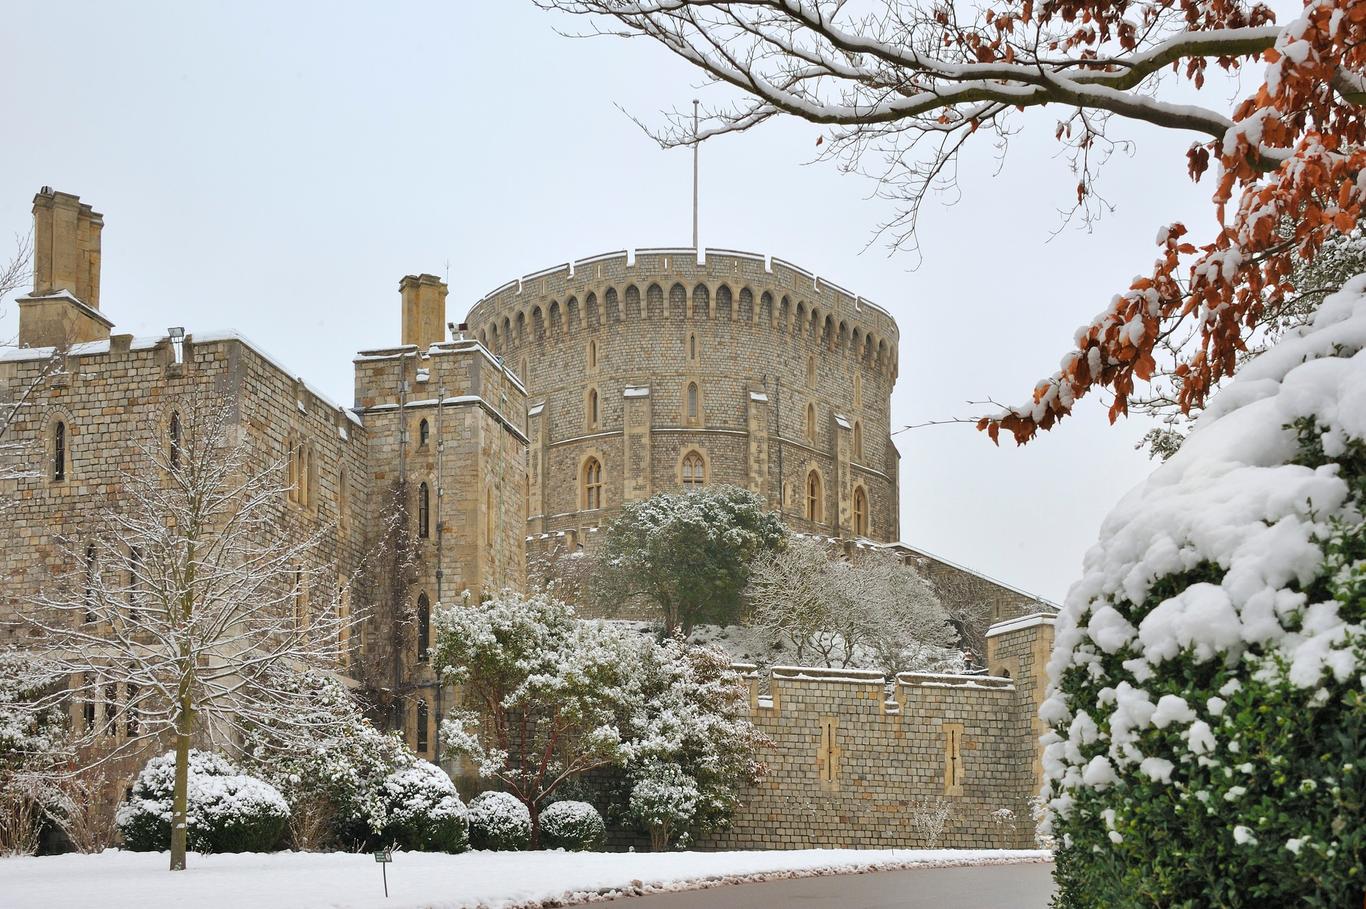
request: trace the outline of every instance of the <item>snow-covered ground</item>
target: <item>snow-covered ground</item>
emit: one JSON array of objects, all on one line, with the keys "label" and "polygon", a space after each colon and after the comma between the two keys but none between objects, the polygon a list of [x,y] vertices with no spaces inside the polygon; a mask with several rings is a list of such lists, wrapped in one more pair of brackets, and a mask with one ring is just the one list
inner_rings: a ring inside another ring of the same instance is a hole
[{"label": "snow-covered ground", "polygon": [[207,909],[342,907],[346,909],[455,909],[459,907],[534,907],[747,880],[910,867],[1048,860],[1049,852],[1027,850],[803,850],[787,851],[642,853],[472,852],[463,854],[397,853],[388,868],[389,900],[383,896],[380,867],[370,854],[330,853],[191,855],[187,872],[170,873],[166,854],[111,851],[101,855],[0,858],[0,904],[7,909],[157,909],[162,906]]}]

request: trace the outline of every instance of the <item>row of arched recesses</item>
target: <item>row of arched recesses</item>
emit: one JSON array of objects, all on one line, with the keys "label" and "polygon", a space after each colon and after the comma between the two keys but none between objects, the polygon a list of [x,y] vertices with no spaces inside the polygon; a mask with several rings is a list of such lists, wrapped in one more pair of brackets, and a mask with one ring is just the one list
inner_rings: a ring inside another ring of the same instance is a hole
[{"label": "row of arched recesses", "polygon": [[[605,507],[602,459],[597,454],[590,454],[583,459],[579,473],[579,506],[581,510],[596,510]],[[678,481],[683,491],[687,492],[699,490],[709,482],[709,463],[704,451],[698,448],[690,448],[684,451],[678,462]]]},{"label": "row of arched recesses", "polygon": [[[850,322],[805,301],[763,290],[756,299],[753,289],[744,286],[735,294],[728,284],[717,285],[714,296],[708,284],[696,283],[690,292],[680,281],[670,285],[667,295],[660,283],[649,283],[643,295],[636,285],[627,285],[620,294],[615,287],[606,289],[600,302],[596,292],[588,292],[581,303],[576,296],[531,305],[485,323],[479,330],[480,341],[493,352],[502,354],[507,346],[521,343],[529,337],[542,340],[549,333],[561,333],[630,320],[680,318],[706,318],[765,324],[793,335],[805,337],[827,349],[844,352],[875,368],[896,370],[896,342]],[[596,364],[596,349],[590,349],[590,363]]]},{"label": "row of arched recesses", "polygon": [[[703,397],[700,385],[695,381],[688,381],[684,387],[682,395],[681,416],[683,425],[693,427],[703,425]],[[585,393],[584,415],[585,431],[594,432],[600,429],[602,424],[602,406],[601,395],[596,387],[590,386]]]},{"label": "row of arched recesses", "polygon": [[[807,474],[804,490],[803,514],[806,519],[814,524],[824,524],[826,520],[824,481],[818,468],[811,468]],[[869,501],[863,484],[856,484],[853,491],[851,506],[851,529],[854,535],[860,537],[868,537],[870,526],[870,516]]]}]

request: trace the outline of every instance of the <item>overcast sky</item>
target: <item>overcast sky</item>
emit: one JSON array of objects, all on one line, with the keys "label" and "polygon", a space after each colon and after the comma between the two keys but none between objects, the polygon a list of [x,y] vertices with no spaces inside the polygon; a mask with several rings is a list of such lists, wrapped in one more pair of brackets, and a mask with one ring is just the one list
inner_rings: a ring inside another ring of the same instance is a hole
[{"label": "overcast sky", "polygon": [[[690,243],[690,159],[686,151],[661,151],[617,107],[658,123],[658,112],[697,96],[698,75],[651,43],[563,38],[554,27],[575,27],[520,0],[413,3],[75,3],[46,1],[9,5],[0,45],[7,132],[0,150],[0,239],[28,230],[32,195],[44,184],[79,195],[104,214],[102,308],[120,330],[144,335],[182,324],[192,331],[234,327],[342,404],[352,402],[352,352],[399,340],[398,280],[410,272],[449,273],[451,319],[510,278],[571,259],[623,248]],[[1050,240],[1077,182],[1051,139],[1054,114],[1026,117],[1000,172],[986,141],[963,164],[961,198],[925,208],[921,224],[922,259],[865,248],[889,204],[870,199],[872,184],[813,161],[819,129],[792,120],[707,144],[702,154],[702,242],[787,258],[890,309],[901,327],[900,378],[893,401],[894,424],[976,414],[968,399],[1025,400],[1035,381],[1055,369],[1075,330],[1154,260],[1156,228],[1179,218],[1210,235],[1212,186],[1187,182],[1183,155],[1193,136],[1118,124],[1138,151],[1110,162],[1101,186],[1116,209],[1089,232],[1070,227]],[[1062,598],[1109,507],[1153,466],[1133,445],[1147,427],[1136,420],[1110,427],[1098,402],[1088,401],[1078,416],[1024,449],[994,446],[965,424],[900,433],[903,538],[916,546],[1053,599]],[[1222,84],[1206,102],[1226,110],[1230,86]]]}]

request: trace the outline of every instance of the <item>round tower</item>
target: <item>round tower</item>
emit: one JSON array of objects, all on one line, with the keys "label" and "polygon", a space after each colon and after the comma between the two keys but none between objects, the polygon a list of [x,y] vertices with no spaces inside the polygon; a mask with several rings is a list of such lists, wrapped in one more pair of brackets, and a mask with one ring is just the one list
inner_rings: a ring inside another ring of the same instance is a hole
[{"label": "round tower", "polygon": [[897,374],[898,329],[889,312],[838,286],[782,259],[726,250],[657,249],[610,253],[534,273],[500,287],[473,305],[466,319],[469,331],[519,375],[528,391],[528,534],[532,537],[590,530],[609,519],[624,503],[707,484],[728,483],[754,490],[795,530],[885,542],[898,539],[898,454],[890,438],[890,396]]}]

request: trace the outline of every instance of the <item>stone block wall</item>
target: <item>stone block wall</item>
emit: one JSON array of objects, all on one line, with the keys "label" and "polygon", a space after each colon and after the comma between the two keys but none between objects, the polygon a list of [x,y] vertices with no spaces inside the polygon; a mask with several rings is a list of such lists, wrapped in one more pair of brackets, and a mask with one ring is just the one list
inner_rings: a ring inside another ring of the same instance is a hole
[{"label": "stone block wall", "polygon": [[775,744],[764,756],[769,774],[755,787],[747,791],[729,829],[706,836],[699,846],[713,849],[914,847],[928,845],[912,820],[917,811],[945,802],[952,808],[938,846],[968,848],[1032,848],[1034,827],[1028,800],[1037,792],[1038,729],[1034,719],[1042,686],[1038,656],[1051,642],[1052,617],[1041,616],[1024,628],[1005,628],[993,635],[1000,667],[1013,669],[1013,676],[952,676],[906,673],[889,684],[880,673],[854,670],[775,668],[768,677],[765,695],[757,675],[751,677],[751,708],[754,722]]}]

